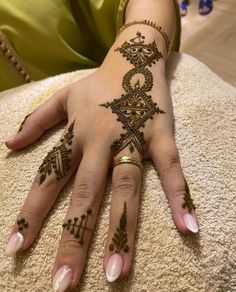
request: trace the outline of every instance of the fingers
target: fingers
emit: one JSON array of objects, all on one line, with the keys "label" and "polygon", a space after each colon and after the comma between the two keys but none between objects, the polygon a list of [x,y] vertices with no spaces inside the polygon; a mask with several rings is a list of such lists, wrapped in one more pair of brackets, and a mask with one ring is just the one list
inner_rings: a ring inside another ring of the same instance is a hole
[{"label": "fingers", "polygon": [[[109,229],[104,259],[104,269],[106,272],[107,281],[111,282],[115,281],[119,276],[121,278],[128,275],[130,269],[134,245],[134,239],[136,230],[139,202],[139,197],[141,186],[141,170],[138,165],[130,163],[123,163],[125,164],[120,164],[114,167],[113,171],[112,186],[112,200],[111,205]],[[116,156],[116,159],[125,155],[131,156],[129,150],[125,149]],[[139,152],[136,151],[131,155],[139,161],[141,160]]]},{"label": "fingers", "polygon": [[173,218],[176,225],[179,230],[183,233],[188,234],[192,232],[197,234],[198,228],[197,218],[194,205],[190,195],[190,192],[181,167],[180,162],[179,156],[174,139],[172,135],[167,134],[162,138],[158,137],[158,140],[155,136],[152,140],[150,147],[151,156],[158,171],[162,186],[165,193],[169,202],[172,213]]},{"label": "fingers", "polygon": [[66,107],[65,107],[67,95],[70,87],[67,86],[54,94],[50,99],[40,106],[32,113],[26,116],[19,129],[18,133],[10,137],[5,143],[8,148],[13,149],[19,149],[24,147],[34,142],[39,138],[40,138],[45,131],[50,128],[57,124],[61,121],[67,118]]},{"label": "fingers", "polygon": [[29,248],[37,235],[47,214],[57,197],[61,189],[65,184],[78,166],[82,155],[76,142],[74,130],[74,123],[70,122],[67,127],[62,138],[48,154],[44,159],[41,165],[23,205],[17,217],[16,222],[13,226],[9,237],[9,241],[6,248],[6,254],[11,255],[20,249],[23,251]]},{"label": "fingers", "polygon": [[[59,287],[73,288],[77,286],[84,267],[86,257],[89,244],[94,227],[101,199],[106,185],[106,181],[110,158],[110,147],[98,146],[100,144],[95,142],[88,150],[87,148],[85,152],[76,176],[72,196],[66,217],[64,221],[61,239],[52,274],[54,290]],[[93,145],[96,145],[94,149]]]}]

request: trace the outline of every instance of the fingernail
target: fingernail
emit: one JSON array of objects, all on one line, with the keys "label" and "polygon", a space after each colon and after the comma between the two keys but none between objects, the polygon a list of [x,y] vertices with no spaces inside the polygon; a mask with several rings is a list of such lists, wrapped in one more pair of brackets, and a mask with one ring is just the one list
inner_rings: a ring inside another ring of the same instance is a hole
[{"label": "fingernail", "polygon": [[22,234],[18,232],[16,233],[14,233],[10,238],[8,242],[5,250],[5,254],[10,256],[17,252],[22,246],[24,241],[24,238]]},{"label": "fingernail", "polygon": [[108,281],[111,282],[115,281],[120,275],[122,270],[123,262],[122,258],[118,253],[114,253],[110,258],[107,265],[106,270],[106,276]]},{"label": "fingernail", "polygon": [[184,221],[186,226],[191,232],[196,233],[198,232],[198,227],[197,223],[195,219],[191,214],[188,213],[184,215],[183,218]]},{"label": "fingernail", "polygon": [[11,143],[11,141],[12,143],[15,138],[16,134],[14,134],[12,135],[7,138],[6,137],[6,141]]},{"label": "fingernail", "polygon": [[64,292],[69,286],[72,280],[73,272],[72,274],[72,269],[65,265],[64,265],[57,271],[53,279],[53,292]]}]

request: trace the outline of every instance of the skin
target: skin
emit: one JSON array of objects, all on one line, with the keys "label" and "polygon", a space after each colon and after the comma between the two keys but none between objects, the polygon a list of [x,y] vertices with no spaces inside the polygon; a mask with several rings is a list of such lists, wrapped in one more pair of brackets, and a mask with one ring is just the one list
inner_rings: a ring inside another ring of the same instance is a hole
[{"label": "skin", "polygon": [[[116,121],[116,116],[109,110],[98,105],[110,101],[122,95],[123,91],[121,84],[124,74],[133,67],[119,52],[113,50],[135,36],[138,30],[145,36],[145,43],[155,41],[159,50],[166,57],[165,43],[159,32],[147,25],[133,25],[123,31],[110,49],[102,65],[95,73],[56,92],[51,98],[32,113],[26,120],[21,131],[11,140],[6,142],[7,147],[14,150],[23,148],[39,139],[47,129],[68,118],[67,128],[75,120],[73,142],[71,146],[72,152],[72,166],[66,176],[60,181],[56,180],[55,175],[51,175],[39,186],[39,174],[37,174],[30,190],[16,220],[24,217],[29,223],[29,227],[23,232],[25,240],[21,251],[25,251],[30,247],[41,228],[44,220],[62,188],[75,171],[76,177],[69,207],[65,219],[61,224],[69,219],[82,215],[89,206],[93,213],[89,216],[88,227],[94,228],[99,207],[105,188],[109,168],[114,158],[111,152],[110,145],[119,137],[122,130],[122,124]],[[190,234],[181,217],[189,211],[182,208],[185,185],[183,172],[181,168],[178,151],[175,142],[173,127],[173,112],[171,99],[167,85],[165,74],[165,59],[162,59],[150,68],[154,78],[153,87],[150,93],[151,97],[166,114],[155,115],[153,120],[148,120],[143,128],[146,144],[144,156],[152,159],[158,172],[165,193],[169,202],[174,221],[179,231],[185,234]],[[112,197],[109,227],[104,256],[104,270],[111,255],[109,247],[123,211],[124,200],[127,204],[127,226],[129,253],[120,252],[124,262],[120,278],[127,276],[130,271],[138,213],[142,174],[139,167],[131,164],[122,164],[113,169]],[[150,19],[162,26],[172,43],[175,29],[175,13],[172,0],[149,0],[147,5],[147,0],[131,0],[126,10],[126,23],[138,19]],[[68,231],[63,230],[54,266],[52,270],[52,278],[63,264],[71,267],[73,271],[73,277],[70,289],[78,285],[86,259],[87,250],[92,233],[90,230],[85,232],[83,246],[79,248],[76,240]],[[129,149],[124,149],[116,157],[130,154]],[[15,222],[8,238],[18,230]],[[141,160],[140,155],[136,149],[132,155]],[[196,212],[192,211],[192,215],[196,218]],[[60,141],[56,145],[60,145]]]}]

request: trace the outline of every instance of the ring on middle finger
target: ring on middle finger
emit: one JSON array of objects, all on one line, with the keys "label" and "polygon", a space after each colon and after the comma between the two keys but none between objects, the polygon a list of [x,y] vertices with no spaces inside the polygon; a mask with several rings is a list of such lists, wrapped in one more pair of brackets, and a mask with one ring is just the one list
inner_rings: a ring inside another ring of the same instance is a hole
[{"label": "ring on middle finger", "polygon": [[124,156],[114,159],[113,166],[113,168],[120,164],[124,164],[127,163],[137,165],[141,170],[142,172],[143,168],[143,164],[136,158],[131,156]]}]

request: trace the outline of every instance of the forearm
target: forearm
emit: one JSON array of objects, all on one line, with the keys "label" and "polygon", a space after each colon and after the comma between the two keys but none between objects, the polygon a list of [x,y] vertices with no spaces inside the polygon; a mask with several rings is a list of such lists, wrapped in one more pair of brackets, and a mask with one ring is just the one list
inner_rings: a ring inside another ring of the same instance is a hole
[{"label": "forearm", "polygon": [[[127,7],[125,17],[125,23],[129,23],[138,19],[145,19],[150,20],[154,22],[159,26],[161,26],[163,31],[167,33],[168,36],[171,43],[172,44],[174,37],[176,26],[176,14],[174,2],[173,0],[130,0]],[[158,37],[158,32],[155,32],[155,36],[157,35],[159,43],[160,34]]]},{"label": "forearm", "polygon": [[[176,15],[175,8],[173,0],[130,0],[127,7],[125,17],[125,24],[132,22],[136,20],[148,20],[154,22],[158,26],[162,26],[162,31],[166,33],[170,41],[170,48],[174,38],[176,19]],[[118,47],[123,43],[135,37],[137,32],[140,31],[145,37],[145,43],[151,43],[155,40],[158,50],[162,53],[163,57],[158,64],[158,66],[152,66],[159,69],[165,69],[165,62],[168,52],[167,52],[165,39],[163,37],[160,32],[151,26],[143,24],[137,24],[129,26],[125,29],[117,36],[116,40],[113,45],[110,49],[103,63],[102,67],[104,68],[108,67],[106,65],[110,66],[111,61],[116,70],[122,72],[122,67],[125,67],[128,62],[118,54],[114,50]]]}]

